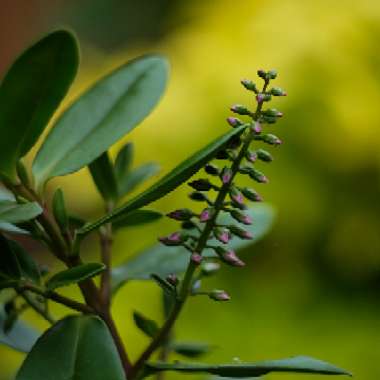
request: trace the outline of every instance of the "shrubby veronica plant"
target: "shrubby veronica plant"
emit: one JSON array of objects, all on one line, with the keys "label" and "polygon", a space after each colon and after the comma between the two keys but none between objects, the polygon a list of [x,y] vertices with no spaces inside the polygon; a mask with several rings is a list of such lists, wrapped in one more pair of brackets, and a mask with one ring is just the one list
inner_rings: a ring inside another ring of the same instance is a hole
[{"label": "shrubby veronica plant", "polygon": [[[325,374],[349,374],[328,363],[306,357],[248,363],[216,364],[170,361],[170,355],[174,353],[190,359],[199,357],[207,352],[208,344],[178,342],[173,340],[172,330],[186,301],[191,297],[208,296],[212,301],[226,302],[231,296],[223,289],[205,290],[201,281],[217,272],[222,264],[238,268],[246,265],[237,252],[263,235],[270,225],[272,217],[271,207],[265,205],[247,206],[247,201],[259,202],[263,199],[253,188],[240,185],[239,176],[249,176],[253,183],[266,183],[269,179],[257,168],[256,163],[273,161],[271,154],[262,147],[281,144],[280,139],[266,131],[267,125],[276,123],[283,113],[267,106],[272,97],[286,95],[283,89],[271,86],[277,72],[258,70],[263,85],[259,88],[251,80],[243,80],[242,84],[255,98],[255,110],[235,104],[230,111],[247,118],[228,117],[230,130],[180,164],[155,184],[131,199],[124,201],[125,195],[157,171],[156,165],[151,163],[132,169],[133,146],[129,143],[120,150],[115,160],[111,159],[108,149],[135,127],[148,115],[163,94],[168,74],[168,65],[163,57],[153,55],[140,57],[123,65],[98,81],[58,117],[36,155],[30,171],[25,167],[22,159],[36,143],[74,80],[78,65],[78,49],[76,40],[71,33],[63,30],[50,34],[25,51],[12,66],[0,85],[0,172],[5,191],[0,194],[0,288],[4,302],[0,311],[1,342],[27,354],[17,375],[16,380],[98,380],[138,379],[164,371],[203,373],[232,378],[257,377],[273,372],[303,372]],[[125,347],[112,317],[111,308],[112,297],[123,284],[136,279],[153,280],[162,288],[166,319],[161,325],[137,311],[133,315],[136,326],[150,338],[150,342],[134,363],[127,354],[131,347]],[[191,188],[190,199],[203,204],[204,208],[168,210],[168,217],[179,222],[181,226],[167,236],[159,237],[160,243],[144,251],[118,267],[112,268],[112,239],[115,231],[130,226],[154,222],[162,216],[159,212],[144,207],[166,195],[188,180]],[[47,200],[46,185],[50,179],[75,172],[87,166],[104,202],[106,214],[92,223],[73,216],[67,211],[64,193],[57,188],[51,201]],[[23,234],[44,244],[55,258],[66,266],[65,270],[53,274],[37,263],[15,237]],[[91,232],[99,236],[101,255],[99,262],[82,262],[81,243]],[[19,318],[23,311],[31,308],[53,326],[40,335]],[[83,302],[62,295],[60,288],[77,283],[83,296]],[[72,314],[58,321],[50,313],[50,303],[65,305]],[[158,351],[160,361],[151,358]],[[199,171],[203,174],[190,178]]]}]

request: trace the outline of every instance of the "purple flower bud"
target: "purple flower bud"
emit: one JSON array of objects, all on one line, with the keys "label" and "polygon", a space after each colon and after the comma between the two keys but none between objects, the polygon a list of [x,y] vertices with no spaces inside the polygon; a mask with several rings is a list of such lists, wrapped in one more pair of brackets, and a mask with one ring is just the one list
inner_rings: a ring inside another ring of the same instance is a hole
[{"label": "purple flower bud", "polygon": [[260,150],[257,150],[257,157],[261,160],[265,162],[269,162],[273,161],[273,159],[272,155],[268,152],[262,149],[258,149]]},{"label": "purple flower bud", "polygon": [[247,79],[243,79],[242,81],[241,79],[241,84],[248,90],[252,91],[256,93],[258,92],[256,85],[252,81]]},{"label": "purple flower bud", "polygon": [[184,234],[180,232],[175,232],[165,237],[160,237],[158,240],[163,244],[167,246],[176,246],[180,245],[187,239],[187,235]]},{"label": "purple flower bud", "polygon": [[174,286],[177,286],[179,282],[179,281],[176,275],[174,274],[170,274],[166,277],[166,281],[170,284]]},{"label": "purple flower bud", "polygon": [[217,227],[217,228],[214,229],[214,234],[216,238],[220,241],[225,244],[227,244],[231,238],[231,235],[229,230]]},{"label": "purple flower bud", "polygon": [[243,188],[242,191],[243,195],[248,199],[252,201],[259,202],[260,202],[264,199],[254,190],[249,188]]},{"label": "purple flower bud", "polygon": [[205,168],[206,173],[212,175],[219,175],[220,170],[219,169],[218,167],[212,164],[206,164],[204,170]]},{"label": "purple flower bud", "polygon": [[259,93],[258,95],[257,93],[256,100],[258,103],[263,103],[265,98],[265,94],[261,93]]},{"label": "purple flower bud", "polygon": [[211,219],[212,215],[213,217],[214,210],[211,208],[205,208],[201,213],[199,217],[199,221],[202,222],[206,222]]},{"label": "purple flower bud", "polygon": [[269,182],[268,178],[262,173],[259,171],[253,168],[251,168],[251,169],[248,173],[251,178],[260,183],[265,183]]},{"label": "purple flower bud", "polygon": [[223,183],[224,184],[228,184],[231,180],[232,176],[232,172],[230,168],[226,167],[224,168],[223,169],[221,175],[221,179]]},{"label": "purple flower bud", "polygon": [[270,92],[274,96],[287,96],[286,92],[282,89],[279,87],[273,87]]},{"label": "purple flower bud", "polygon": [[213,186],[207,178],[205,179],[199,179],[188,183],[189,186],[196,190],[201,191],[209,191]]},{"label": "purple flower bud", "polygon": [[253,162],[252,163],[256,161],[257,157],[257,156],[256,152],[249,150],[248,150],[246,154],[246,158],[249,162]]},{"label": "purple flower bud", "polygon": [[261,133],[262,129],[261,124],[258,122],[254,122],[253,127],[252,125],[252,130],[256,133]]},{"label": "purple flower bud", "polygon": [[282,141],[276,136],[272,134],[265,134],[267,135],[262,135],[262,140],[267,143],[271,145],[278,145],[282,144]]},{"label": "purple flower bud", "polygon": [[239,227],[234,225],[231,225],[228,227],[231,233],[243,239],[249,240],[253,238],[253,236],[250,232],[243,229]]},{"label": "purple flower bud", "polygon": [[228,124],[232,127],[235,128],[243,124],[243,123],[240,119],[233,117],[228,117],[227,120]]},{"label": "purple flower bud", "polygon": [[251,217],[243,213],[236,210],[231,210],[231,212],[230,213],[233,218],[239,222],[240,222],[246,225],[250,225],[254,222],[253,221]]},{"label": "purple flower bud", "polygon": [[188,220],[194,215],[192,211],[188,209],[178,209],[167,214],[168,217],[175,220],[182,221]]},{"label": "purple flower bud", "polygon": [[192,252],[191,258],[190,258],[192,262],[196,265],[200,265],[203,259],[203,257],[198,253],[194,252],[193,254]]},{"label": "purple flower bud", "polygon": [[236,203],[240,205],[244,205],[244,200],[243,195],[239,192],[231,195],[231,199]]},{"label": "purple flower bud", "polygon": [[229,297],[228,293],[223,290],[213,290],[213,291],[209,293],[209,298],[216,301],[226,301],[230,300],[230,295]]},{"label": "purple flower bud", "polygon": [[246,266],[245,265],[245,263],[238,257],[234,251],[230,250],[228,252],[224,254],[223,259],[225,262],[233,266],[240,267]]},{"label": "purple flower bud", "polygon": [[245,106],[238,104],[234,105],[230,108],[231,111],[240,115],[250,115],[252,114]]},{"label": "purple flower bud", "polygon": [[266,79],[266,74],[267,74],[265,70],[261,69],[260,68],[257,72],[257,74],[260,78],[265,79]]}]

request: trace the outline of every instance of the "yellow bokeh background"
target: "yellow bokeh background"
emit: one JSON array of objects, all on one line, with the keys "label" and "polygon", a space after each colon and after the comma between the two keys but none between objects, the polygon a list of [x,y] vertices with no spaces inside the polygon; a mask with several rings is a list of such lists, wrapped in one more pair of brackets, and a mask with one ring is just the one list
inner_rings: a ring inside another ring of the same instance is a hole
[{"label": "yellow bokeh background", "polygon": [[[224,119],[230,114],[228,108],[235,103],[251,104],[253,99],[239,84],[241,77],[256,80],[256,70],[275,68],[280,73],[276,83],[287,90],[289,96],[274,100],[274,106],[284,111],[284,118],[271,130],[284,140],[284,145],[273,151],[275,162],[264,168],[271,182],[259,189],[265,199],[276,207],[278,216],[272,233],[256,246],[246,252],[248,267],[241,270],[225,270],[208,285],[228,289],[233,301],[222,305],[197,298],[190,302],[178,324],[177,336],[187,340],[209,340],[216,348],[205,361],[257,360],[304,354],[324,359],[350,370],[360,380],[376,379],[380,372],[376,363],[380,353],[380,201],[380,126],[379,119],[380,89],[380,2],[373,0],[352,1],[248,0],[178,1],[176,11],[164,20],[169,26],[176,18],[187,21],[178,22],[161,38],[146,40],[108,52],[79,35],[82,46],[82,67],[68,98],[68,102],[97,78],[128,59],[150,51],[167,55],[171,65],[171,75],[166,94],[154,112],[122,142],[134,141],[136,149],[135,165],[150,161],[157,161],[162,168],[160,176],[216,136],[228,130]],[[160,293],[153,284],[130,283],[118,294],[114,306],[115,317],[132,357],[136,358],[148,340],[133,326],[131,314],[135,308],[161,321]],[[102,203],[85,169],[76,174],[52,181],[49,188],[64,187],[71,211],[91,219],[102,213]],[[123,231],[116,236],[114,261],[118,263],[155,242],[158,236],[176,228],[175,223],[164,220],[151,226]],[[23,356],[6,348],[0,348],[0,380],[11,380]],[[191,206],[186,199],[187,190],[185,186],[153,205],[165,213],[177,207]],[[40,34],[61,24],[72,26],[67,19],[46,15],[43,22],[20,40],[26,45]],[[86,242],[85,258],[96,258],[96,239]],[[292,375],[269,375],[268,379],[292,379]],[[5,23],[7,11],[14,11],[11,2],[2,9]],[[44,1],[38,1],[39,13],[44,13]],[[58,10],[72,5],[57,1]],[[103,22],[100,17],[94,19],[93,29]],[[47,327],[28,313],[37,326]],[[300,380],[312,378],[307,375],[296,375]],[[114,156],[121,143],[110,150]],[[45,255],[37,252],[39,260],[46,260]],[[56,308],[57,315],[63,315],[64,309]],[[75,289],[67,289],[68,294],[76,294]]]}]

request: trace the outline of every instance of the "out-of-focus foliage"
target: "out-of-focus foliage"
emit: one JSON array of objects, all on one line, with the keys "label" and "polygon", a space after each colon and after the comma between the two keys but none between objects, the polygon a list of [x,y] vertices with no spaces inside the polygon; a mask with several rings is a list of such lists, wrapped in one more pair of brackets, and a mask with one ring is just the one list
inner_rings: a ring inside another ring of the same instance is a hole
[{"label": "out-of-focus foliage", "polygon": [[[206,300],[196,300],[180,321],[182,340],[209,340],[222,347],[213,351],[207,360],[230,361],[232,353],[238,352],[237,360],[256,360],[291,356],[301,352],[326,359],[352,371],[361,380],[374,379],[380,374],[376,365],[380,350],[379,328],[380,320],[380,204],[379,200],[380,180],[380,131],[378,109],[380,101],[380,3],[375,0],[309,1],[291,0],[249,1],[205,1],[179,2],[167,18],[157,14],[157,22],[167,25],[179,19],[186,19],[162,39],[117,49],[112,41],[113,55],[105,54],[101,49],[107,36],[98,44],[95,32],[116,7],[103,7],[82,36],[92,35],[83,58],[85,64],[72,95],[125,59],[144,52],[155,51],[168,55],[172,68],[172,79],[163,102],[143,126],[130,135],[136,146],[137,164],[154,160],[167,172],[188,155],[225,130],[224,118],[229,114],[226,105],[247,102],[247,96],[238,83],[242,76],[253,77],[257,68],[276,68],[281,74],[277,83],[287,89],[289,96],[284,103],[286,116],[276,132],[286,143],[275,155],[276,164],[265,170],[272,182],[260,192],[278,208],[277,225],[266,241],[256,246],[245,270],[237,272],[229,271],[213,285],[229,289],[233,301],[227,305],[207,305],[207,320],[205,316]],[[134,283],[119,292],[115,304],[115,314],[127,343],[135,347],[133,357],[143,348],[147,338],[133,326],[132,312],[137,309],[159,321],[158,304],[151,301],[158,292],[153,285]],[[76,214],[96,216],[99,212],[90,206],[99,199],[87,172],[80,172],[75,178],[56,181],[73,197],[66,200]],[[154,242],[157,235],[170,231],[172,223],[165,221],[145,228],[144,235],[139,228],[119,232],[116,239],[117,263]],[[8,380],[22,356],[1,348],[0,363],[0,380]],[[164,212],[186,205],[186,188],[154,206]],[[61,2],[54,13],[63,15],[72,10],[70,3]],[[86,14],[88,3],[83,1],[83,8],[76,15]],[[51,29],[54,24],[47,19],[42,29]],[[114,32],[111,23],[107,29],[110,42]],[[59,22],[72,23],[68,17]],[[299,374],[299,380],[310,378]],[[144,29],[143,17],[139,26]],[[294,377],[282,376],[286,380]]]}]

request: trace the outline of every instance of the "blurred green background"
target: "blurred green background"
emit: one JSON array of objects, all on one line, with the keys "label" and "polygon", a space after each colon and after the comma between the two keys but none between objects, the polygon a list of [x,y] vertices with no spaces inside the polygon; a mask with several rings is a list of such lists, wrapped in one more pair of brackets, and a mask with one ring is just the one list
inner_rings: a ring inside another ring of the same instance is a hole
[{"label": "blurred green background", "polygon": [[[207,359],[211,361],[255,360],[305,354],[329,361],[352,371],[359,380],[376,379],[380,372],[377,362],[380,357],[380,124],[379,120],[380,88],[380,2],[376,0],[351,1],[251,0],[138,0],[1,0],[0,5],[0,77],[20,51],[44,33],[61,26],[75,29],[82,47],[82,66],[70,98],[111,68],[136,55],[148,52],[161,52],[171,61],[171,80],[165,97],[153,114],[124,141],[135,141],[137,164],[153,160],[162,165],[161,175],[169,171],[178,162],[227,129],[225,121],[230,104],[252,102],[239,83],[240,78],[255,78],[256,69],[276,68],[280,74],[276,83],[288,91],[288,97],[278,100],[276,104],[286,114],[273,131],[285,141],[284,145],[274,152],[276,161],[265,169],[271,183],[258,189],[266,200],[276,205],[278,217],[272,233],[247,253],[248,266],[242,270],[225,270],[209,284],[229,290],[233,300],[227,304],[212,303],[204,299],[193,299],[178,323],[178,336],[188,340],[209,340],[217,347]],[[131,312],[136,308],[157,319],[161,319],[159,291],[151,284],[135,283],[127,285],[118,295],[114,307],[115,317],[134,359],[147,343],[146,338],[133,327]],[[92,218],[101,213],[102,205],[87,172],[52,181],[51,188],[61,185],[67,193],[70,208],[76,213]],[[175,228],[175,223],[163,221],[144,229],[127,230],[116,237],[115,263],[156,241],[156,237]],[[0,380],[12,379],[23,356],[5,348],[0,348]],[[183,188],[156,203],[155,207],[165,212],[188,205],[186,198],[187,188]],[[96,255],[96,240],[86,244],[88,255]],[[34,247],[41,261],[48,261],[39,247]],[[270,375],[267,379],[295,377],[284,375]],[[296,375],[299,380],[313,378],[307,375]],[[46,327],[41,321],[34,319],[37,326]]]}]

